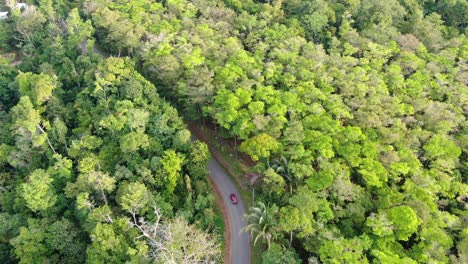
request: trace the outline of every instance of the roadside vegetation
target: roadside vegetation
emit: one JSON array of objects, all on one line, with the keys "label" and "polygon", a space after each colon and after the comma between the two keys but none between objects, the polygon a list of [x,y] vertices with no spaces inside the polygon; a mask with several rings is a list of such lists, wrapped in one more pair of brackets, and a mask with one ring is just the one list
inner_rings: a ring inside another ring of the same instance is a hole
[{"label": "roadside vegetation", "polygon": [[[0,239],[4,254],[12,259],[30,255],[61,256],[50,244],[47,231],[39,232],[57,221],[70,221],[76,231],[88,253],[101,250],[99,242],[112,237],[107,231],[111,229],[132,251],[113,246],[124,260],[150,255],[150,240],[138,245],[133,238],[139,234],[137,223],[128,232],[119,223],[132,220],[132,212],[155,223],[155,211],[150,204],[138,209],[126,206],[121,197],[131,188],[150,193],[167,219],[165,225],[180,224],[179,219],[215,234],[213,199],[206,176],[207,147],[200,143],[189,143],[190,135],[177,113],[194,122],[205,120],[215,124],[220,135],[235,142],[234,146],[256,162],[249,170],[261,175],[261,181],[255,188],[255,202],[247,216],[252,237],[267,248],[260,259],[264,263],[463,263],[468,261],[467,197],[468,153],[468,75],[467,2],[463,0],[443,1],[396,0],[321,1],[280,0],[266,1],[242,0],[127,0],[117,1],[103,0],[57,1],[38,1],[35,9],[12,12],[12,18],[0,23],[2,31],[12,33],[0,39],[0,47],[19,47],[23,54],[19,73],[7,63],[2,64],[0,81],[2,112],[0,162],[2,166],[2,217],[20,219]],[[112,58],[103,60],[92,53],[94,38]],[[37,240],[45,245],[32,249],[23,245],[39,244]],[[75,49],[86,39],[86,50]],[[207,259],[216,259],[214,252],[207,252]],[[101,225],[107,228],[105,232],[96,228]]]},{"label": "roadside vegetation", "polygon": [[262,238],[278,254],[285,254],[290,261],[355,262],[463,262],[465,257],[466,177],[466,58],[465,16],[467,5],[461,1],[447,2],[389,1],[274,1],[267,3],[252,1],[173,1],[163,2],[128,1],[110,4],[102,1],[83,2],[84,13],[93,20],[98,38],[112,54],[129,55],[137,61],[141,72],[160,88],[162,94],[191,119],[209,118],[238,143],[239,149],[258,162],[256,168],[263,177],[258,198],[274,216]]}]

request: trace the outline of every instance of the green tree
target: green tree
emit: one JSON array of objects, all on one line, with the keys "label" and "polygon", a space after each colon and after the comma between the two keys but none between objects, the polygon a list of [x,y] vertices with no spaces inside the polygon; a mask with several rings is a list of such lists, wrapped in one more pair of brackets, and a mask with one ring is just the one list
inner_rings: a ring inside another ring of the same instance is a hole
[{"label": "green tree", "polygon": [[134,215],[140,211],[140,209],[144,208],[148,202],[149,198],[149,192],[144,184],[137,182],[133,182],[126,184],[122,184],[118,192],[117,200],[122,209],[128,211]]},{"label": "green tree", "polygon": [[307,179],[306,182],[307,186],[313,190],[319,190],[327,188],[331,186],[333,182],[333,176],[331,171],[320,171],[320,172],[313,174],[313,176]]},{"label": "green tree", "polygon": [[59,261],[63,262],[72,263],[81,263],[86,259],[84,254],[86,247],[85,241],[83,235],[75,225],[69,221],[64,219],[53,223],[46,228],[46,232],[44,238],[45,245],[47,246],[49,252],[56,252],[59,256]]},{"label": "green tree", "polygon": [[181,154],[176,152],[172,150],[165,151],[161,161],[162,168],[164,173],[165,173],[164,178],[165,187],[168,193],[173,193],[179,179],[181,175],[180,174],[184,160],[184,158]]},{"label": "green tree", "polygon": [[73,8],[69,13],[67,19],[67,26],[69,37],[68,36],[69,47],[76,48],[77,46],[90,38],[94,32],[94,29],[92,25],[91,20],[83,21],[80,17],[79,12],[77,8]]},{"label": "green tree", "polygon": [[421,222],[411,207],[403,205],[404,206],[399,206],[391,208],[386,211],[387,213],[388,219],[392,222],[395,235],[398,240],[402,240],[407,241],[412,234],[416,232]]},{"label": "green tree", "polygon": [[288,249],[281,246],[275,243],[273,243],[268,251],[265,251],[262,255],[262,264],[299,264],[302,262],[301,261],[297,255],[292,249]]},{"label": "green tree", "polygon": [[426,157],[432,161],[434,166],[449,170],[455,167],[457,158],[461,155],[461,150],[453,141],[442,135],[436,135],[427,141],[423,148],[425,152]]},{"label": "green tree", "polygon": [[[79,173],[75,183],[69,182],[65,188],[67,196],[72,197],[77,196],[81,193],[86,193],[90,194],[94,192],[93,191],[98,193],[103,202],[107,205],[109,201],[106,194],[111,192],[115,189],[116,185],[116,179],[107,173],[100,171],[95,171],[93,167],[97,164],[95,161],[94,163],[82,165],[80,169],[82,173]],[[93,162],[92,157],[85,159],[81,162],[84,163]]]},{"label": "green tree", "polygon": [[314,229],[312,225],[312,221],[306,218],[306,217],[298,208],[291,206],[287,206],[280,209],[279,214],[279,218],[278,225],[281,230],[289,233],[289,246],[291,246],[293,238],[293,234],[295,231],[299,231],[299,236],[304,237],[313,233]]},{"label": "green tree", "polygon": [[15,107],[11,109],[13,123],[12,126],[13,133],[16,137],[15,144],[17,148],[11,154],[9,160],[10,164],[16,167],[25,167],[30,165],[35,154],[36,154],[31,147],[39,147],[45,144],[46,138],[46,133],[38,133],[38,129],[41,125],[41,119],[40,112],[36,110],[30,100],[28,96],[23,96]]},{"label": "green tree", "polygon": [[38,106],[42,105],[45,102],[51,99],[52,93],[56,87],[54,79],[50,76],[42,73],[40,74],[34,74],[30,72],[22,73],[17,77],[18,81],[20,96],[29,96],[29,97],[34,105]]},{"label": "green tree", "polygon": [[[279,186],[283,185],[284,182],[287,182],[289,189],[289,191],[292,195],[293,187],[297,182],[299,175],[292,173],[290,168],[290,164],[286,157],[282,156],[278,159],[274,159],[270,162],[267,163],[269,167],[265,173],[265,182],[267,183],[269,182],[279,184]],[[279,179],[278,177],[279,176],[283,179]],[[267,175],[267,171],[269,175]]]},{"label": "green tree", "polygon": [[14,37],[29,49],[29,45],[34,48],[38,45],[44,36],[44,26],[46,19],[42,13],[36,9],[37,8],[33,5],[27,8],[25,12],[21,12],[15,8],[12,13],[14,20],[15,30],[18,34]]},{"label": "green tree", "polygon": [[267,169],[267,170],[263,172],[264,176],[263,180],[266,185],[267,185],[266,188],[268,188],[270,192],[283,193],[286,186],[286,185],[285,181],[281,175],[277,173],[274,169],[270,168]]},{"label": "green tree", "polygon": [[258,135],[244,141],[240,146],[240,150],[250,155],[253,160],[257,161],[261,158],[269,158],[271,154],[277,152],[280,148],[281,145],[271,136],[267,134],[263,133]]},{"label": "green tree", "polygon": [[380,187],[384,184],[383,183],[387,181],[387,172],[386,170],[380,162],[370,159],[364,159],[360,167],[359,173],[362,175],[367,185],[372,186]]},{"label": "green tree", "polygon": [[10,241],[14,248],[15,255],[19,259],[19,263],[31,263],[36,264],[42,263],[48,260],[48,250],[44,242],[45,238],[45,231],[40,225],[37,219],[28,219],[28,227],[21,227],[19,231],[19,235]]},{"label": "green tree", "polygon": [[25,201],[28,208],[34,212],[45,211],[53,206],[57,201],[57,196],[53,186],[52,185],[53,180],[47,172],[41,169],[37,169],[29,175],[27,182],[21,185],[21,192],[22,196]]},{"label": "green tree", "polygon": [[133,258],[137,263],[144,260],[142,256],[145,252],[145,247],[139,244],[133,244],[132,239],[137,234],[124,219],[118,219],[111,223],[98,223],[91,233],[92,243],[88,245],[86,252],[87,258],[86,262],[91,263],[101,263],[105,262],[110,263],[120,263],[129,261]]},{"label": "green tree", "polygon": [[357,237],[349,239],[340,238],[338,239],[325,241],[319,250],[320,256],[320,260],[326,263],[370,263],[365,254],[365,250],[369,250],[371,243],[369,237],[364,236],[362,237]]},{"label": "green tree", "polygon": [[139,132],[131,132],[127,134],[120,137],[120,148],[122,152],[126,153],[138,151],[138,150],[143,149],[143,150],[149,147],[150,145],[149,138],[147,134]]},{"label": "green tree", "polygon": [[[11,83],[15,80],[16,72],[15,68],[10,65],[10,61],[5,58],[0,58],[0,107],[2,104],[6,107],[10,107],[14,106],[17,101],[17,94],[14,88],[10,83]],[[0,31],[2,27],[2,25],[5,23],[0,22]],[[0,48],[2,41],[0,36]],[[7,35],[9,34],[5,34],[5,36]]]},{"label": "green tree", "polygon": [[197,140],[191,144],[190,157],[188,160],[187,168],[191,177],[198,180],[202,179],[206,179],[208,175],[208,164],[211,157],[208,147],[205,143]]}]

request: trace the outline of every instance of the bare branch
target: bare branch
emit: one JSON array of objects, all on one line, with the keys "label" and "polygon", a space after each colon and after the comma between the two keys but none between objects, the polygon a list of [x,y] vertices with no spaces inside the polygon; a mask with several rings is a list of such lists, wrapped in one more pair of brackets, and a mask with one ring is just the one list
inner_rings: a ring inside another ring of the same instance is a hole
[{"label": "bare branch", "polygon": [[38,124],[37,127],[42,133],[46,134],[46,139],[48,143],[49,147],[50,147],[54,154],[57,154],[48,137],[45,130]]}]

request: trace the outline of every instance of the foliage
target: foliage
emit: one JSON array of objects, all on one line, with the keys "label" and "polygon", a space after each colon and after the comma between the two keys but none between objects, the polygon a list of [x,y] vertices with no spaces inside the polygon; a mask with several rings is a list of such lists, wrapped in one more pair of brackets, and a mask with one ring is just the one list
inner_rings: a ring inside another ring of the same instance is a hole
[{"label": "foliage", "polygon": [[[173,263],[183,263],[185,257],[189,263],[218,260],[220,254],[216,230],[212,229],[217,220],[214,216],[214,200],[208,179],[209,152],[207,146],[199,141],[191,142],[190,135],[177,111],[160,97],[154,85],[137,72],[135,62],[129,58],[105,57],[95,46],[94,34],[99,35],[91,21],[75,8],[78,3],[66,1],[39,1],[37,6],[30,4],[22,11],[14,8],[15,1],[8,1],[12,15],[1,27],[8,26],[13,33],[8,37],[1,36],[0,45],[15,44],[22,59],[13,66],[6,60],[0,60],[0,143],[0,257],[2,263],[149,263],[165,259],[166,253],[174,257]],[[137,219],[155,220],[156,216],[152,209],[155,205],[166,213],[161,220],[165,225],[164,244],[166,251],[153,255],[150,241],[141,239],[140,230],[134,224]],[[127,46],[131,43],[138,47],[142,31],[141,27],[133,28],[126,18],[120,16],[119,25],[113,22],[113,12],[108,9],[108,16],[93,22],[120,27],[126,26],[125,32],[107,40],[114,45],[119,45],[121,53],[133,53]],[[192,58],[186,58],[187,65],[195,68],[198,64],[195,51]],[[192,189],[191,175],[197,187]]]},{"label": "foliage", "polygon": [[274,138],[267,134],[261,134],[254,137],[243,142],[240,147],[240,150],[245,152],[251,156],[253,160],[258,160],[261,158],[268,158],[273,152],[278,151],[279,145]]},{"label": "foliage", "polygon": [[262,264],[300,264],[301,262],[298,257],[296,253],[290,249],[285,248],[275,243],[273,245],[272,243],[270,250],[266,251],[262,254]]},{"label": "foliage", "polygon": [[[423,230],[437,226],[451,237],[457,237],[463,215],[459,210],[466,187],[460,178],[466,158],[466,148],[460,139],[466,128],[466,116],[464,112],[464,79],[459,61],[465,61],[466,39],[463,34],[465,24],[460,22],[453,7],[466,11],[466,5],[454,2],[450,5],[425,2],[389,1],[328,2],[324,1],[223,1],[197,1],[192,3],[162,4],[156,11],[139,14],[123,11],[128,4],[115,5],[109,9],[143,26],[145,32],[154,37],[141,41],[142,52],[133,57],[143,64],[143,73],[160,86],[161,92],[192,118],[208,118],[221,127],[224,133],[242,141],[239,149],[261,164],[256,167],[264,177],[259,200],[279,207],[278,220],[266,235],[284,244],[291,244],[305,256],[309,254],[325,262],[362,261],[375,259],[381,261],[422,261],[423,248],[432,242],[424,241]],[[99,25],[102,41],[115,34],[110,27]],[[444,224],[440,211],[446,211],[454,220],[451,225]],[[91,17],[98,17],[108,11],[99,7],[91,11]],[[442,256],[452,254],[440,247]],[[342,254],[355,246],[355,253]],[[163,21],[164,26],[156,26],[153,21]]]},{"label": "foliage", "polygon": [[244,228],[246,232],[249,232],[254,239],[254,245],[258,242],[260,238],[266,242],[268,250],[270,249],[271,243],[274,238],[274,232],[276,227],[275,216],[278,210],[276,206],[271,207],[267,206],[260,201],[257,206],[250,206],[249,213],[244,217],[248,224]]},{"label": "foliage", "polygon": [[[1,61],[0,96],[0,157],[1,211],[23,218],[50,218],[51,223],[65,217],[86,234],[100,239],[98,244],[85,240],[90,260],[100,261],[99,256],[138,262],[147,261],[147,242],[135,243],[137,227],[127,228],[122,224],[127,217],[144,217],[153,221],[152,201],[157,201],[170,224],[172,215],[185,216],[190,223],[198,221],[208,228],[213,201],[207,180],[208,149],[201,143],[192,143],[178,112],[159,96],[166,98],[189,119],[212,122],[222,133],[240,141],[240,149],[258,163],[255,167],[264,178],[255,195],[261,201],[249,213],[249,229],[258,241],[275,242],[264,256],[290,256],[289,249],[300,253],[301,259],[329,263],[359,262],[394,263],[466,262],[464,221],[467,191],[466,96],[467,76],[466,1],[298,1],[215,0],[211,1],[81,1],[42,1],[22,12],[13,10],[11,19],[1,24],[8,36],[0,38],[0,45],[15,45],[21,49],[21,72]],[[17,259],[26,262],[36,253],[38,261],[55,260],[44,244],[45,239],[36,224],[9,228],[8,242],[2,244],[2,252],[12,247]],[[95,41],[114,57],[103,59],[93,51]],[[31,175],[39,170],[45,182],[32,181]],[[36,201],[36,197],[45,197],[45,203]],[[114,248],[105,248],[107,239]],[[37,187],[42,191],[35,194],[31,190]]]},{"label": "foliage", "polygon": [[28,178],[28,182],[23,184],[22,185],[22,196],[25,201],[28,208],[35,212],[46,210],[53,206],[57,202],[57,197],[53,189],[52,183],[53,179],[43,170],[39,169],[32,172],[32,173]]}]

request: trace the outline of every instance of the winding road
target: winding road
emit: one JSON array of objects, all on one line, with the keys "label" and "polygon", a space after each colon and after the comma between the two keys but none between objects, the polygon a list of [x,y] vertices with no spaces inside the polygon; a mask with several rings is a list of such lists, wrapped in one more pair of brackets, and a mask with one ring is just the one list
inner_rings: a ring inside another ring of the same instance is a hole
[{"label": "winding road", "polygon": [[[226,213],[223,217],[224,219],[229,221],[229,226],[226,222],[225,225],[230,227],[230,237],[231,241],[228,245],[232,247],[226,251],[230,253],[230,260],[227,264],[250,264],[250,257],[251,251],[249,237],[248,233],[242,231],[242,229],[246,224],[243,217],[246,213],[243,201],[242,200],[240,194],[225,170],[216,159],[211,158],[209,165],[210,176],[213,182],[219,191],[222,198],[225,210],[223,210],[223,214]],[[93,50],[94,52],[103,58],[108,58],[107,54],[94,45]],[[84,55],[87,51],[87,41],[83,41],[78,45]],[[232,192],[238,197],[238,204],[232,204],[229,197]],[[192,140],[196,139],[193,135]]]},{"label": "winding road", "polygon": [[[231,238],[230,245],[231,246],[230,253],[230,264],[250,264],[250,245],[248,233],[242,231],[242,229],[246,224],[243,218],[245,213],[245,208],[239,192],[231,180],[222,166],[212,157],[209,164],[209,169],[211,178],[218,188],[221,194],[225,208],[226,216],[229,222]],[[238,204],[232,204],[229,197],[232,192],[238,197]]]}]

